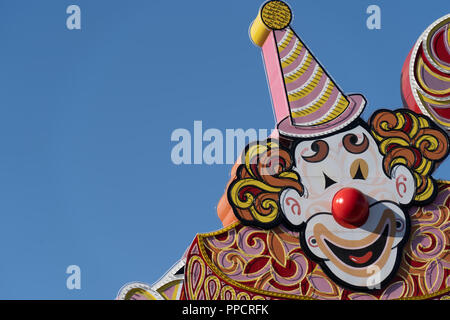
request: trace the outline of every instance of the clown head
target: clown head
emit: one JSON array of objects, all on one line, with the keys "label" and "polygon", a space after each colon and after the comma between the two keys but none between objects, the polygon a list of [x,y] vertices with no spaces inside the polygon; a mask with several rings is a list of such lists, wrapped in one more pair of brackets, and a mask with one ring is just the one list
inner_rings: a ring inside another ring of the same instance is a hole
[{"label": "clown head", "polygon": [[435,182],[430,176],[436,161],[441,161],[448,153],[448,139],[446,134],[435,126],[426,118],[405,110],[392,111],[382,110],[373,115],[368,125],[359,118],[343,130],[324,136],[310,139],[272,140],[247,146],[244,162],[237,171],[237,178],[229,187],[228,194],[236,215],[243,223],[265,228],[281,224],[299,232],[299,245],[311,259],[319,263],[326,274],[336,282],[351,289],[364,290],[378,289],[394,275],[401,261],[403,246],[408,239],[410,224],[404,209],[411,204],[428,202],[435,195]]},{"label": "clown head", "polygon": [[377,111],[366,124],[360,117],[367,100],[360,94],[346,95],[314,56],[305,44],[290,26],[292,15],[288,6],[280,0],[271,0],[263,5],[250,29],[250,35],[254,43],[261,47],[280,139],[249,145],[244,152],[245,156],[228,191],[228,198],[234,213],[243,223],[264,228],[271,228],[280,224],[299,232],[299,245],[312,260],[317,261],[328,276],[343,286],[359,290],[379,289],[394,275],[401,261],[403,247],[409,237],[410,223],[404,209],[413,204],[423,204],[435,198],[436,186],[431,174],[436,164],[448,156],[448,136],[428,118],[404,109],[395,111],[383,110]]}]

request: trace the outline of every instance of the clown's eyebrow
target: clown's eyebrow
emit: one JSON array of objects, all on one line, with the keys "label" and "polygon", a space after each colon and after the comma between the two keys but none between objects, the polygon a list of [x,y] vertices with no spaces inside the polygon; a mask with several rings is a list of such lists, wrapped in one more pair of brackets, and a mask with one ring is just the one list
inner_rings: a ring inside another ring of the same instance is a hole
[{"label": "clown's eyebrow", "polygon": [[305,161],[313,163],[321,161],[327,157],[329,150],[329,148],[328,143],[322,140],[315,140],[311,145],[311,150],[317,153],[311,156],[302,156],[302,157]]},{"label": "clown's eyebrow", "polygon": [[369,143],[367,136],[363,133],[363,141],[359,144],[357,144],[358,139],[357,135],[353,134],[354,133],[350,133],[346,135],[345,135],[342,140],[344,148],[349,152],[355,154],[359,154],[364,152],[368,149]]}]

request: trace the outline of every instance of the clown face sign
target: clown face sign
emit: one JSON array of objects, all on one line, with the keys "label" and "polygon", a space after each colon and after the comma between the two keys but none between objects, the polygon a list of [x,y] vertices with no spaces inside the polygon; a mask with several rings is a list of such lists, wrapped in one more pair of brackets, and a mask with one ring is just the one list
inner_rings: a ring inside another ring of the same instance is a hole
[{"label": "clown face sign", "polygon": [[[448,151],[447,136],[423,117],[406,110],[392,111],[382,110],[372,116],[369,126],[360,120],[343,130],[321,137],[310,139],[295,139],[290,142],[291,147],[287,150],[274,141],[250,146],[246,152],[245,164],[238,173],[238,177],[229,188],[229,200],[236,205],[235,212],[244,223],[262,227],[283,223],[293,230],[299,230],[299,243],[310,258],[318,262],[329,277],[343,286],[362,291],[381,288],[395,274],[402,258],[403,247],[409,236],[410,222],[404,208],[413,203],[429,201],[435,194],[435,185],[429,174],[433,168],[435,159],[445,157]],[[273,187],[278,187],[278,192],[273,192]]]},{"label": "clown face sign", "polygon": [[[364,289],[372,287],[376,288],[394,272],[401,256],[402,246],[407,239],[409,224],[407,217],[400,206],[409,204],[413,199],[415,191],[415,182],[411,172],[404,164],[397,164],[387,175],[383,169],[383,157],[378,148],[378,144],[367,130],[360,125],[349,130],[320,139],[303,141],[297,144],[294,153],[295,165],[293,169],[300,177],[305,191],[302,197],[293,189],[284,190],[280,199],[284,214],[291,224],[297,226],[303,225],[300,241],[312,258],[319,261],[330,276],[350,286]],[[293,210],[294,203],[302,209]]]}]

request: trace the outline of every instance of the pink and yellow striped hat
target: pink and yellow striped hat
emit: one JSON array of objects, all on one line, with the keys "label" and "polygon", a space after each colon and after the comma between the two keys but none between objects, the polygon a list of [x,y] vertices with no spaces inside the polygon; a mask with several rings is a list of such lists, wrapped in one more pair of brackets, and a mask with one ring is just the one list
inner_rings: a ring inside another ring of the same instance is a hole
[{"label": "pink and yellow striped hat", "polygon": [[329,75],[294,31],[289,25],[292,19],[292,14],[288,5],[281,1],[273,0],[265,3],[260,10],[250,29],[250,37],[255,44],[262,48],[266,72],[272,98],[273,107],[280,134],[292,137],[312,137],[325,135],[341,129],[348,125],[360,115],[365,105],[366,101],[362,95],[356,94],[346,96]]}]

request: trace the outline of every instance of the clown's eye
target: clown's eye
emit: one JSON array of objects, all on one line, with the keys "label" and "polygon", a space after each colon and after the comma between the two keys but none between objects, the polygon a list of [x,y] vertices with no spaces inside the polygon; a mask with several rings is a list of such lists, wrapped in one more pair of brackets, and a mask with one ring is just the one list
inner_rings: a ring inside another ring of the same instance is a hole
[{"label": "clown's eye", "polygon": [[336,183],[336,181],[335,181],[329,177],[324,173],[323,173],[325,181],[325,185],[324,189],[326,189],[332,185]]},{"label": "clown's eye", "polygon": [[329,148],[328,143],[322,140],[316,140],[318,141],[314,141],[311,145],[311,149],[314,153],[313,155],[309,156],[303,156],[302,154],[302,158],[306,161],[312,163],[316,163],[321,161],[327,157],[329,150]]}]

